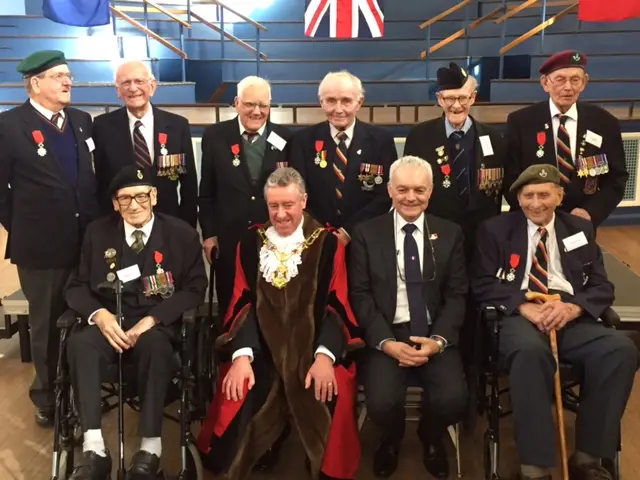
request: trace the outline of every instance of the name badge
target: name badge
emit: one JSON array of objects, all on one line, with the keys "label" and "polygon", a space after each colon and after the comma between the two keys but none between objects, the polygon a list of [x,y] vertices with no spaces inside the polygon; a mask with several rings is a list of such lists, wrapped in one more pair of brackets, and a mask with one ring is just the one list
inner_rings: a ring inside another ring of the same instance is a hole
[{"label": "name badge", "polygon": [[588,242],[584,233],[585,232],[580,232],[563,239],[563,243],[567,252],[569,252],[587,244]]},{"label": "name badge", "polygon": [[117,273],[118,278],[124,283],[126,283],[141,277],[141,273],[139,268],[137,264],[132,265],[132,266],[119,270]]},{"label": "name badge", "polygon": [[92,138],[90,137],[85,140],[85,141],[90,153],[94,151],[96,147],[95,148],[95,144]]},{"label": "name badge", "polygon": [[586,142],[599,148],[602,146],[602,136],[599,135],[589,130],[588,129],[586,133],[585,140]]},{"label": "name badge", "polygon": [[287,143],[285,140],[276,133],[272,131],[269,135],[266,141],[275,147],[280,151],[283,151]]},{"label": "name badge", "polygon": [[494,155],[494,153],[490,137],[487,135],[483,135],[485,136],[480,136],[479,139],[481,145],[482,151],[484,156],[489,156]]}]

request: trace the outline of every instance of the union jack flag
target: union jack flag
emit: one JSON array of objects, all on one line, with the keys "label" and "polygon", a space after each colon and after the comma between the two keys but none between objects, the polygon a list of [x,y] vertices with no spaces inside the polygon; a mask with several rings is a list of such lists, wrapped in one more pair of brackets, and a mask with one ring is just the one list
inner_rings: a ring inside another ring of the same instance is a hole
[{"label": "union jack flag", "polygon": [[312,37],[353,38],[362,38],[366,37],[375,38],[382,37],[384,33],[384,16],[381,4],[383,0],[308,0],[305,12],[305,36]]}]

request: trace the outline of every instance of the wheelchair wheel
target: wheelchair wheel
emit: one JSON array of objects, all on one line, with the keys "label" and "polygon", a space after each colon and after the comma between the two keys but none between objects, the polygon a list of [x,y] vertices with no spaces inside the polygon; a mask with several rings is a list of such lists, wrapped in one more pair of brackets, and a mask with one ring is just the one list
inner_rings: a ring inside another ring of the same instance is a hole
[{"label": "wheelchair wheel", "polygon": [[199,451],[194,443],[189,442],[187,446],[186,465],[186,470],[179,475],[177,480],[203,480],[204,477],[202,464]]},{"label": "wheelchair wheel", "polygon": [[492,442],[490,436],[489,431],[486,431],[484,435],[483,446],[483,458],[484,476],[485,480],[500,480],[499,474],[497,472],[497,464],[496,467],[496,473],[493,472],[493,453],[494,449],[498,448],[496,443]]}]

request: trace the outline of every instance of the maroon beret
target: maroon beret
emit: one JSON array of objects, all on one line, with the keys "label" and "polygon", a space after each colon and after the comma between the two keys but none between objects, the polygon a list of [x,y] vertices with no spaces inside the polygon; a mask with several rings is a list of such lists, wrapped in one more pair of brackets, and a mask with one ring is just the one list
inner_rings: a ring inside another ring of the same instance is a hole
[{"label": "maroon beret", "polygon": [[557,53],[550,57],[539,69],[539,73],[543,75],[547,75],[559,69],[566,68],[576,67],[584,69],[587,63],[587,56],[578,51],[572,50],[565,50]]}]

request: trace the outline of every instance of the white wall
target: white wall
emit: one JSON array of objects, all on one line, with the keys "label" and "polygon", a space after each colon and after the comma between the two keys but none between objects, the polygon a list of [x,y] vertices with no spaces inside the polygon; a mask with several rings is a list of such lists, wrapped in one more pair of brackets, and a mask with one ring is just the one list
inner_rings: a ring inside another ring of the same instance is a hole
[{"label": "white wall", "polygon": [[0,3],[0,15],[25,15],[25,0],[2,0]]}]

